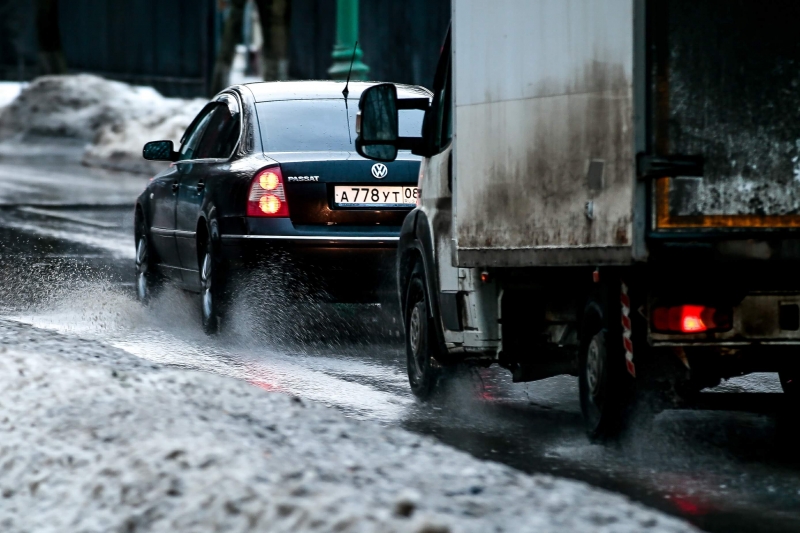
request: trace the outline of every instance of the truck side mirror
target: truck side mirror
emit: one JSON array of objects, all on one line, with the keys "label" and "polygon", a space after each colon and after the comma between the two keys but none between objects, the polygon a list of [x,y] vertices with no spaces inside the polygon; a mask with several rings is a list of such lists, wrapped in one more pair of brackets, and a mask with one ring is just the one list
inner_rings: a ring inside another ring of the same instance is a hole
[{"label": "truck side mirror", "polygon": [[143,155],[144,159],[152,161],[166,161],[173,162],[177,161],[179,153],[174,151],[174,145],[172,141],[163,140],[159,141],[148,142],[143,149]]},{"label": "truck side mirror", "polygon": [[359,104],[360,115],[358,135],[356,141],[356,149],[359,155],[369,159],[386,162],[394,161],[398,154],[399,126],[397,103],[398,99],[396,86],[392,84],[380,84],[369,88],[362,93]]}]

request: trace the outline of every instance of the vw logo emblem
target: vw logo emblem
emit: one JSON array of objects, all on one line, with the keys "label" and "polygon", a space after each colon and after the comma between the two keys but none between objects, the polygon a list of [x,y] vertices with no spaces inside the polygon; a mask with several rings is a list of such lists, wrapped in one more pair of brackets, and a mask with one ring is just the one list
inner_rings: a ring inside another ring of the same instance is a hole
[{"label": "vw logo emblem", "polygon": [[372,170],[371,171],[373,176],[377,179],[381,179],[385,178],[388,174],[388,169],[386,165],[381,163],[379,163],[372,166]]}]

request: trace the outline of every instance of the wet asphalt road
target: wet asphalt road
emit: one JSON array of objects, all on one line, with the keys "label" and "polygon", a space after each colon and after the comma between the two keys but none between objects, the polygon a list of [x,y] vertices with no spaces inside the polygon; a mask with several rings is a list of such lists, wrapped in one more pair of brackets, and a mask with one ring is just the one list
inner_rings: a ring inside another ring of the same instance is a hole
[{"label": "wet asphalt road", "polygon": [[[348,415],[435,436],[444,442],[479,457],[499,461],[525,471],[550,473],[580,480],[626,494],[633,499],[684,518],[708,531],[800,531],[800,461],[798,457],[797,412],[785,408],[776,376],[761,375],[737,379],[706,395],[714,410],[668,411],[633,431],[623,442],[610,446],[590,445],[583,436],[575,378],[563,377],[515,386],[501,369],[471,370],[453,383],[444,397],[429,406],[416,403],[407,388],[404,355],[395,325],[376,308],[309,304],[289,309],[259,296],[257,278],[250,295],[237,305],[226,332],[218,338],[206,338],[199,325],[199,308],[195,296],[168,289],[146,310],[134,299],[133,276],[132,200],[148,178],[81,168],[68,150],[59,157],[0,152],[0,317],[113,345],[148,360],[169,365],[199,369],[243,379],[268,390],[285,391],[338,408]],[[739,411],[741,406],[761,412]]]}]

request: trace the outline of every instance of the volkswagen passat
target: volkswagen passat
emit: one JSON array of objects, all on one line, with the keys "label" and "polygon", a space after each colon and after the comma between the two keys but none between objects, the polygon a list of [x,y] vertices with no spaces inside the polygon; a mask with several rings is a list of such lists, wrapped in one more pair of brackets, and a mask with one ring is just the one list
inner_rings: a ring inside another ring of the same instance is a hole
[{"label": "volkswagen passat", "polygon": [[[394,269],[393,257],[402,221],[416,203],[419,158],[406,151],[394,163],[375,163],[357,155],[354,146],[359,95],[372,83],[345,83],[308,81],[249,84],[229,88],[208,103],[187,129],[176,152],[172,141],[153,141],[144,147],[145,159],[172,162],[168,169],[155,177],[137,200],[135,210],[137,294],[144,301],[163,280],[170,280],[184,289],[201,294],[202,324],[209,333],[217,330],[229,295],[229,283],[241,267],[262,267],[280,259],[279,270],[287,265],[304,273],[294,279],[313,280],[325,295],[337,301],[354,302],[378,301],[380,286],[393,290],[393,282],[381,283]],[[426,107],[431,93],[421,87],[399,86],[399,97],[412,103],[402,112],[399,127],[404,136],[419,136],[424,111],[412,110]]]}]

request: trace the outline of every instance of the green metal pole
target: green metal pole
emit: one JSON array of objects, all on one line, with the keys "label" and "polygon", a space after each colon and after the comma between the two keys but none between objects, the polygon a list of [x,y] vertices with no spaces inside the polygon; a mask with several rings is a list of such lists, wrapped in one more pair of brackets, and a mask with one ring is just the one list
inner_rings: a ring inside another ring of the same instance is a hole
[{"label": "green metal pole", "polygon": [[[333,63],[328,72],[332,79],[342,80],[346,79],[350,70],[354,47],[358,40],[359,26],[359,0],[337,0],[337,19],[336,44],[332,53]],[[366,80],[369,72],[369,67],[362,62],[363,53],[359,45],[355,52],[355,58],[353,62],[351,80]]]}]

